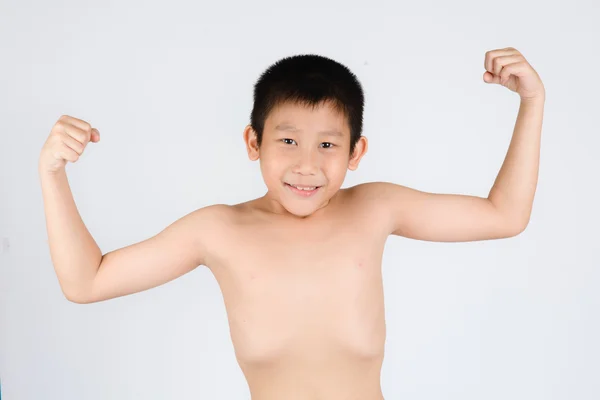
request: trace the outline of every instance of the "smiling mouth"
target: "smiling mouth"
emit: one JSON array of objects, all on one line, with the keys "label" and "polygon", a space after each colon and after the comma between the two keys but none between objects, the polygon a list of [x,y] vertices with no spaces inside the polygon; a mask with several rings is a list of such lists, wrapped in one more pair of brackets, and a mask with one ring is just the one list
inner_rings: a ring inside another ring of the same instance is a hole
[{"label": "smiling mouth", "polygon": [[300,186],[292,185],[284,181],[285,185],[295,188],[299,190],[303,190],[310,191],[315,190],[321,187],[322,186]]}]

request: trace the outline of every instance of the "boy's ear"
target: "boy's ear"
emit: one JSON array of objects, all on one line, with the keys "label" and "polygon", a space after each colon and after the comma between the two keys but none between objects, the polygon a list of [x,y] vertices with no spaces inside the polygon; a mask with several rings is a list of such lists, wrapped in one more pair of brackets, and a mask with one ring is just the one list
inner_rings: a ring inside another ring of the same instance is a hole
[{"label": "boy's ear", "polygon": [[349,160],[348,167],[352,172],[357,169],[361,159],[367,153],[368,147],[368,141],[365,136],[361,136],[355,146],[354,152]]},{"label": "boy's ear", "polygon": [[257,144],[257,137],[255,132],[251,125],[247,125],[243,133],[245,143],[249,158],[252,161],[256,161],[259,157],[259,148]]}]

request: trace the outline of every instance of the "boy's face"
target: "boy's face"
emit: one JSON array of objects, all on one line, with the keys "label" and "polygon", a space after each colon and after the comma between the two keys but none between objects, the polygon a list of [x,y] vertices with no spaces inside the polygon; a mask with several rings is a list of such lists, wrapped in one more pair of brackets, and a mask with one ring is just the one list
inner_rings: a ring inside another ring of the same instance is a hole
[{"label": "boy's face", "polygon": [[[345,116],[337,112],[327,104],[312,109],[308,107],[287,103],[274,108],[265,122],[261,148],[257,147],[255,134],[250,126],[246,127],[244,135],[250,160],[260,159],[261,172],[268,189],[266,197],[271,211],[281,214],[289,213],[302,217],[310,215],[327,205],[331,197],[335,195],[343,183],[347,169],[355,170],[360,160],[367,150],[367,140],[363,136],[356,145],[354,153],[350,158],[350,130]],[[300,191],[290,186],[317,187],[314,191]]]}]

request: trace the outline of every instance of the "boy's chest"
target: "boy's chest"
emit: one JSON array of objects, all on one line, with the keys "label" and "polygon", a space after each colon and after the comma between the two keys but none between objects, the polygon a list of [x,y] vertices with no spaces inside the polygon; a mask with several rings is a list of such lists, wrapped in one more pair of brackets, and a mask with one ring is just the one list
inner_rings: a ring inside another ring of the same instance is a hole
[{"label": "boy's chest", "polygon": [[324,357],[332,353],[354,353],[367,357],[376,357],[382,354],[385,335],[381,260],[385,239],[360,229],[349,229],[310,235],[309,232],[277,232],[270,228],[255,227],[251,235],[239,235],[232,252],[221,257],[218,264],[211,269],[221,289],[228,317],[231,335],[238,359],[246,363],[263,362],[287,357],[298,358]]}]

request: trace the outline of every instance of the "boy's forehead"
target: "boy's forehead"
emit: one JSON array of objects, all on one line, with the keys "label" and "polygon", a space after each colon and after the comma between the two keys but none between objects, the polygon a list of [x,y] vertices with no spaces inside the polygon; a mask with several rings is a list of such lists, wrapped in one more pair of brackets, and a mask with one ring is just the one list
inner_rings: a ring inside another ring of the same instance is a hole
[{"label": "boy's forehead", "polygon": [[274,108],[268,117],[271,127],[274,131],[287,132],[300,132],[305,128],[311,130],[318,130],[318,133],[330,134],[336,136],[344,136],[344,132],[347,128],[347,123],[343,114],[329,107],[312,108],[300,105],[287,104]]},{"label": "boy's forehead", "polygon": [[282,114],[307,115],[314,114],[316,113],[329,115],[334,116],[338,116],[339,112],[329,103],[323,103],[315,105],[309,105],[287,101],[289,102],[284,102],[277,105],[272,109],[271,114]]},{"label": "boy's forehead", "polygon": [[[301,130],[292,123],[287,121],[282,121],[274,127],[274,131],[279,132],[300,132]],[[320,134],[332,136],[343,137],[344,133],[340,130],[336,128],[331,129],[327,129],[321,130],[316,133]]]}]

